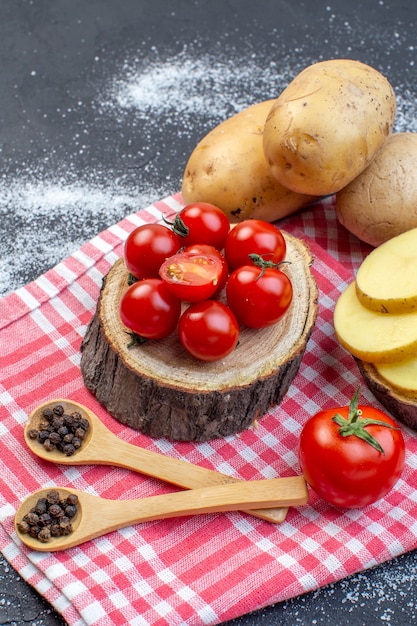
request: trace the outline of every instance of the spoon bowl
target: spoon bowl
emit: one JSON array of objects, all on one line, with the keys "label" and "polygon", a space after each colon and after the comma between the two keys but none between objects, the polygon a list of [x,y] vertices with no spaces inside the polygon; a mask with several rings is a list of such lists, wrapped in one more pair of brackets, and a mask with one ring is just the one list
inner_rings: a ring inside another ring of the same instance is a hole
[{"label": "spoon bowl", "polygon": [[[241,480],[188,462],[144,449],[124,441],[116,436],[105,426],[94,412],[83,405],[69,399],[55,399],[41,404],[32,411],[24,428],[24,436],[26,444],[35,455],[47,461],[59,464],[74,465],[94,464],[115,466],[135,471],[156,478],[185,489],[194,489],[203,487],[242,482]],[[44,409],[53,407],[58,404],[62,405],[66,413],[80,412],[82,416],[88,419],[90,425],[82,445],[70,457],[57,449],[47,451],[41,442],[29,436],[31,429],[37,429],[45,419],[42,415]],[[249,510],[251,515],[274,523],[280,523],[285,520],[288,509],[283,505],[275,508]]]},{"label": "spoon bowl", "polygon": [[44,498],[52,489],[42,489],[31,494],[19,507],[15,516],[15,530],[20,540],[28,547],[35,551],[50,552],[67,549],[121,528],[142,522],[146,522],[173,517],[229,511],[243,509],[249,511],[257,507],[284,507],[305,505],[309,499],[306,482],[302,476],[233,483],[207,487],[138,499],[128,500],[114,500],[106,499],[75,489],[57,488],[61,498],[65,499],[70,493],[78,496],[77,512],[72,519],[72,533],[65,535],[51,538],[48,542],[44,543],[19,529],[19,525],[25,515],[30,512],[40,498]]}]

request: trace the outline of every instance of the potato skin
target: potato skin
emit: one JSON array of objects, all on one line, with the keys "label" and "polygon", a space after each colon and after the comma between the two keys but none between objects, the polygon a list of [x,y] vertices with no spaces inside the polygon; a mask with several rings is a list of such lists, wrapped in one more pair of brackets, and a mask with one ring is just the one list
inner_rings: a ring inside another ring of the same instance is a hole
[{"label": "potato skin", "polygon": [[281,184],[297,192],[318,195],[328,195],[337,192],[360,174],[371,162],[392,130],[396,111],[396,104],[394,90],[386,78],[375,69],[361,62],[348,59],[333,59],[311,65],[302,70],[279,96],[272,107],[265,124],[264,137],[264,152],[272,173]]},{"label": "potato skin", "polygon": [[336,215],[341,224],[361,240],[375,247],[396,236],[417,226],[417,133],[402,132],[392,134],[386,141],[383,147],[369,167],[347,186],[336,194]]},{"label": "potato skin", "polygon": [[184,171],[182,186],[182,194],[185,204],[202,201],[214,204],[223,210],[231,222],[238,222],[251,218],[271,222],[285,217],[297,211],[318,198],[309,195],[299,194],[284,187],[274,178],[269,170],[263,151],[263,134],[264,124],[270,109],[275,100],[272,99],[255,104],[224,121],[207,134],[196,146],[189,158]]}]

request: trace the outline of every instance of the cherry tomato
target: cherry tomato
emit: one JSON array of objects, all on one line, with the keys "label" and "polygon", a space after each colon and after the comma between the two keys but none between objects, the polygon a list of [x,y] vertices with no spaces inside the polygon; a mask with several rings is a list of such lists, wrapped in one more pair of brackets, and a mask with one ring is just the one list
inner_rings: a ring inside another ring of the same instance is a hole
[{"label": "cherry tomato", "polygon": [[182,300],[188,302],[197,302],[210,298],[217,290],[221,280],[223,271],[223,265],[221,260],[218,255],[184,252],[180,252],[168,258],[161,266],[159,273],[161,278],[173,295]]},{"label": "cherry tomato", "polygon": [[169,335],[176,328],[181,312],[181,302],[171,294],[161,279],[147,278],[132,284],[126,291],[121,299],[119,309],[120,317],[123,324],[134,333],[146,339],[161,339]]},{"label": "cherry tomato", "polygon": [[140,226],[130,233],[125,243],[124,250],[124,258],[128,270],[135,278],[140,279],[152,277],[157,278],[160,266],[165,259],[179,250],[182,244],[180,236],[174,233],[169,227],[159,224],[147,224]]},{"label": "cherry tomato", "polygon": [[291,280],[285,273],[278,269],[266,267],[262,268],[252,265],[245,265],[234,270],[227,281],[226,289],[227,303],[241,323],[251,328],[262,328],[273,325],[281,319],[287,311],[292,301],[293,291]]},{"label": "cherry tomato", "polygon": [[266,260],[276,264],[280,262],[285,258],[286,250],[286,241],[280,230],[272,224],[261,220],[254,220],[248,219],[238,224],[230,230],[226,240],[224,249],[229,268],[232,271],[241,266],[251,264],[249,254],[257,254],[261,256]]},{"label": "cherry tomato", "polygon": [[377,408],[358,405],[358,390],[355,394],[349,407],[340,407],[320,411],[306,422],[302,430],[299,443],[299,459],[301,468],[306,481],[319,496],[336,506],[350,508],[364,507],[382,498],[391,490],[402,474],[405,458],[405,445],[402,433],[395,421]]},{"label": "cherry tomato", "polygon": [[202,302],[192,304],[183,312],[178,325],[178,332],[180,341],[186,350],[197,359],[210,362],[224,358],[236,347],[239,336],[239,328],[237,320],[231,310],[222,302],[215,300],[206,300]]},{"label": "cherry tomato", "polygon": [[212,204],[204,202],[197,202],[184,207],[177,215],[173,224],[173,231],[182,236],[182,242],[184,246],[196,244],[206,244],[211,245],[219,250],[223,249],[228,234],[230,229],[230,223],[225,213],[219,208]]},{"label": "cherry tomato", "polygon": [[215,296],[219,294],[225,286],[226,284],[229,273],[229,269],[224,254],[212,246],[207,244],[195,244],[185,248],[183,252],[189,253],[206,254],[213,255],[217,256],[220,260],[222,264],[222,273],[219,281],[219,285],[213,295]]}]

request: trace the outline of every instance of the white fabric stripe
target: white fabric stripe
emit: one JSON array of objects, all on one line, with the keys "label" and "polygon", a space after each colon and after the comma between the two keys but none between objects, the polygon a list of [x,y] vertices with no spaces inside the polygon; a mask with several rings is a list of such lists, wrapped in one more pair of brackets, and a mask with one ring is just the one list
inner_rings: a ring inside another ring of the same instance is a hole
[{"label": "white fabric stripe", "polygon": [[56,286],[51,283],[46,277],[46,275],[42,275],[35,280],[35,284],[41,289],[51,298],[55,296],[59,293],[59,291]]},{"label": "white fabric stripe", "polygon": [[97,236],[93,238],[90,242],[90,244],[94,246],[96,248],[104,253],[107,253],[112,250],[112,246],[98,235]]},{"label": "white fabric stripe", "polygon": [[27,291],[25,287],[24,287],[17,289],[15,292],[18,297],[28,306],[30,310],[32,310],[38,307],[40,303],[38,301],[34,296]]},{"label": "white fabric stripe", "polygon": [[77,280],[78,276],[64,263],[60,263],[55,267],[55,271],[69,284]]},{"label": "white fabric stripe", "polygon": [[54,298],[50,300],[51,305],[60,316],[63,319],[68,322],[72,321],[76,318],[73,313],[63,302],[60,298]]},{"label": "white fabric stripe", "polygon": [[183,205],[177,201],[174,197],[170,196],[171,197],[165,198],[163,202],[176,212],[179,212],[183,207]]},{"label": "white fabric stripe", "polygon": [[121,228],[119,224],[116,224],[108,229],[108,230],[122,241],[124,241],[127,237],[129,233],[129,232]]},{"label": "white fabric stripe", "polygon": [[82,265],[88,269],[93,267],[96,263],[96,260],[91,258],[80,249],[81,250],[78,250],[72,255],[74,259],[81,263]]}]

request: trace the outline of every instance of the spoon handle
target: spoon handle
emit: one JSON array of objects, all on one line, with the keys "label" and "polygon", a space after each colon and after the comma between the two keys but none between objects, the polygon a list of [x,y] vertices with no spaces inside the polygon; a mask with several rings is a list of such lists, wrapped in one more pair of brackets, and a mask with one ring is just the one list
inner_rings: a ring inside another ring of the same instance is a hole
[{"label": "spoon handle", "polygon": [[[89,444],[89,455],[92,462],[99,464],[108,464],[136,471],[186,489],[196,489],[205,487],[230,484],[240,482],[248,482],[191,463],[183,460],[170,457],[132,445],[114,436],[109,441],[109,433],[103,431],[103,446],[101,446],[99,436]],[[275,523],[281,523],[285,520],[287,509],[284,504],[279,508],[258,509],[250,510],[250,515]]]},{"label": "spoon handle", "polygon": [[109,500],[83,493],[80,497],[82,516],[79,526],[68,536],[55,539],[51,545],[40,546],[39,549],[59,550],[69,548],[112,531],[139,523],[159,520],[167,518],[217,512],[238,510],[242,508],[250,510],[257,506],[274,507],[278,506],[305,505],[309,499],[306,482],[302,476],[252,481],[196,489],[132,500]]}]

